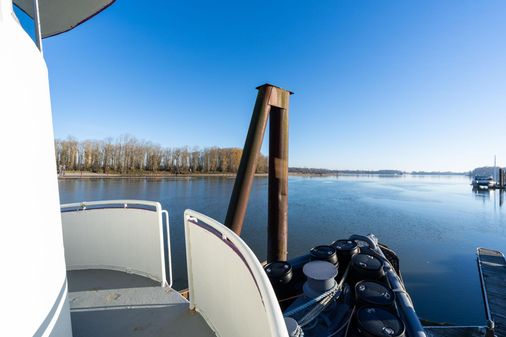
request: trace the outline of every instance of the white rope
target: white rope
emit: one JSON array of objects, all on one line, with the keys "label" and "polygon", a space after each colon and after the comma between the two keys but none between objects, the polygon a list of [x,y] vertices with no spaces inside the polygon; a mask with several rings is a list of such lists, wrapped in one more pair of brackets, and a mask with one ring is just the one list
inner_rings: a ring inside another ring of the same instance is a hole
[{"label": "white rope", "polygon": [[346,269],[340,282],[331,289],[317,297],[309,301],[304,304],[289,311],[285,313],[284,312],[284,316],[292,316],[292,315],[301,311],[322,300],[332,293],[332,297],[334,295],[341,290],[345,280],[347,277],[350,266],[348,265]]},{"label": "white rope", "polygon": [[332,294],[333,295],[337,292],[338,288],[336,284],[332,289],[329,290],[315,298],[305,303],[300,306],[293,309],[285,313],[284,312],[284,316],[291,316],[319,302],[324,299],[328,296]]},{"label": "white rope", "polygon": [[308,324],[312,321],[317,317],[318,317],[320,313],[324,311],[335,297],[335,296],[340,294],[340,293],[336,288],[336,292],[330,294],[320,302],[320,306],[315,307],[300,319],[300,323],[299,321],[300,326],[304,326]]}]

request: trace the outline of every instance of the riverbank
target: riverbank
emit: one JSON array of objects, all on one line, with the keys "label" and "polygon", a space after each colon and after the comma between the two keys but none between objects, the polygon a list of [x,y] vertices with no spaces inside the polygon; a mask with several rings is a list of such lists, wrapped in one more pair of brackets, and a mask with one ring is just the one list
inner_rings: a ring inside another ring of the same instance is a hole
[{"label": "riverbank", "polygon": [[[235,178],[236,174],[234,173],[187,173],[177,174],[164,172],[148,173],[145,172],[137,174],[131,173],[127,174],[113,173],[97,173],[84,171],[82,172],[67,172],[63,175],[58,175],[58,179],[109,179],[107,178],[116,179],[128,179],[151,178],[182,178],[205,177],[228,177]],[[266,172],[259,174],[255,174],[255,176],[267,176]]]},{"label": "riverbank", "polygon": [[[218,177],[235,178],[236,174],[234,173],[202,173],[194,174],[190,173],[186,174],[159,173],[147,174],[117,174],[113,173],[109,174],[88,172],[78,173],[71,172],[73,173],[65,173],[65,175],[59,175],[58,178],[63,180],[72,179],[133,179],[156,178],[176,178],[180,179],[187,178],[210,177]],[[314,177],[323,177],[336,176],[336,174],[311,174],[289,173],[289,176]],[[268,173],[255,174],[255,177],[267,177]]]},{"label": "riverbank", "polygon": [[[150,173],[148,172],[123,174],[117,173],[97,173],[86,171],[71,171],[57,177],[60,179],[109,179],[131,179],[154,178],[185,178],[208,177],[222,177],[235,178],[236,174],[234,173],[183,173],[177,174],[165,172],[160,172]],[[408,175],[419,176],[425,176],[422,174],[414,173],[392,174],[366,173],[358,173],[342,172],[338,173],[334,172],[324,172],[320,173],[316,172],[288,172],[289,176],[310,177],[360,176],[377,176],[400,177]],[[458,174],[426,174],[429,176],[455,176]],[[260,173],[254,175],[258,177],[267,177],[268,173]]]}]

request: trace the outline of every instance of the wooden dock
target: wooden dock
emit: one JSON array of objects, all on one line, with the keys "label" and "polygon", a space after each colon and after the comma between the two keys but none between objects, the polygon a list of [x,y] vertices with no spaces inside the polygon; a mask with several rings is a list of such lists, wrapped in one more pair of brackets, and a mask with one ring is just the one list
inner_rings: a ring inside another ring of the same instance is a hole
[{"label": "wooden dock", "polygon": [[506,337],[506,261],[504,255],[498,251],[482,248],[477,248],[477,260],[483,295],[485,306],[487,326],[471,326],[467,327],[447,326],[425,326],[424,329],[429,337],[491,337],[495,336],[500,337]]},{"label": "wooden dock", "polygon": [[471,326],[467,327],[461,326],[432,326],[428,327],[423,327],[428,337],[482,337],[486,336],[486,328],[484,327]]},{"label": "wooden dock", "polygon": [[478,247],[477,251],[478,265],[485,304],[486,315],[488,320],[494,322],[494,331],[496,336],[506,336],[506,261],[504,255],[500,252],[493,250]]}]

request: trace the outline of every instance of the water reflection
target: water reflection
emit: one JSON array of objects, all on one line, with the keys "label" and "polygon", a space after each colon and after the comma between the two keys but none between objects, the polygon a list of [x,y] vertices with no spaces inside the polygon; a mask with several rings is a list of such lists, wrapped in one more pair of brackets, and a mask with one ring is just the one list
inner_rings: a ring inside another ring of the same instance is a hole
[{"label": "water reflection", "polygon": [[490,190],[486,189],[482,189],[473,187],[472,191],[473,191],[474,194],[476,199],[481,201],[486,202],[489,200],[490,200]]},{"label": "water reflection", "polygon": [[493,190],[487,189],[482,189],[473,187],[472,190],[476,200],[480,200],[484,203],[492,201],[494,203],[494,207],[496,206],[503,207],[506,191],[503,189],[497,189]]}]

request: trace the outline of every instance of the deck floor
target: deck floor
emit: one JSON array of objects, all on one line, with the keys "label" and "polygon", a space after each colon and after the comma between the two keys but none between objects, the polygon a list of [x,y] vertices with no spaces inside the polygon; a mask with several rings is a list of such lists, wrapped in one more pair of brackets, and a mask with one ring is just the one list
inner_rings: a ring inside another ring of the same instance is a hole
[{"label": "deck floor", "polygon": [[138,287],[155,287],[160,285],[160,283],[145,277],[134,274],[111,270],[91,269],[85,270],[77,270],[67,271],[68,288],[69,292],[96,290],[115,289]]},{"label": "deck floor", "polygon": [[[214,333],[199,313],[189,309],[189,303],[176,291],[168,287],[154,286],[149,279],[142,280],[134,275],[117,272],[103,271],[92,271],[88,274],[84,271],[79,273],[73,273],[69,279],[69,301],[71,312],[72,329],[74,337],[158,337],[166,336],[195,337],[215,337]],[[84,281],[93,280],[91,284]],[[105,284],[98,281],[107,280]],[[127,283],[128,279],[134,283]],[[112,288],[119,285],[119,288]]]},{"label": "deck floor", "polygon": [[484,293],[487,299],[490,313],[490,315],[495,324],[495,332],[497,336],[506,336],[506,262],[504,257],[500,252],[482,248],[478,248],[478,261],[480,265],[482,274]]}]

